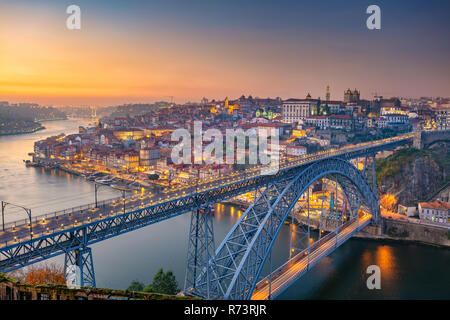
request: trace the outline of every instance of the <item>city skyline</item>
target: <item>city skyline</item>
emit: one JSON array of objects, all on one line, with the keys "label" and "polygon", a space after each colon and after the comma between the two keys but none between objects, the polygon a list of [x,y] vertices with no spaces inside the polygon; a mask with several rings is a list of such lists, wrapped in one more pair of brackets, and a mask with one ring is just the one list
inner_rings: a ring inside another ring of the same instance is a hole
[{"label": "city skyline", "polygon": [[135,0],[125,4],[115,1],[77,2],[82,12],[82,30],[69,31],[65,26],[67,1],[56,4],[49,1],[3,1],[0,5],[0,99],[15,102],[33,102],[58,105],[112,105],[137,102],[150,102],[173,99],[177,102],[200,101],[203,96],[212,99],[237,98],[243,94],[262,97],[303,98],[309,92],[313,98],[325,98],[326,85],[331,86],[331,100],[342,100],[344,90],[358,88],[362,98],[371,99],[375,93],[385,96],[449,96],[450,65],[448,58],[450,42],[446,36],[450,23],[445,17],[449,5],[434,1],[427,2],[413,1],[392,4],[384,1],[378,2],[382,13],[382,30],[369,31],[365,25],[368,1],[349,1],[342,5],[325,0],[319,4],[308,1],[298,2],[285,0],[276,5],[267,1],[241,3],[237,1],[207,3],[203,1],[184,3],[180,1],[171,2],[155,1],[150,4]]}]

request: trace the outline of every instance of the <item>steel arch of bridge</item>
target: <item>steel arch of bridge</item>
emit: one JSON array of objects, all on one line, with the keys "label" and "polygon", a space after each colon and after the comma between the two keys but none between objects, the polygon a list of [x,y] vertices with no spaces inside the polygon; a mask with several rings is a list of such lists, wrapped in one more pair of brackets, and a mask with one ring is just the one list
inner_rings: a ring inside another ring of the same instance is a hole
[{"label": "steel arch of bridge", "polygon": [[331,158],[316,162],[305,168],[292,178],[269,184],[263,191],[259,191],[259,195],[230,231],[216,251],[214,257],[210,259],[207,269],[205,267],[197,280],[195,288],[189,293],[209,299],[250,299],[253,291],[277,236],[295,204],[303,193],[308,189],[311,184],[322,177],[331,175],[335,177],[342,188],[348,200],[351,217],[357,217],[360,206],[368,207],[375,220],[378,215],[378,197],[367,181],[363,174],[349,162],[344,159],[336,158]]}]

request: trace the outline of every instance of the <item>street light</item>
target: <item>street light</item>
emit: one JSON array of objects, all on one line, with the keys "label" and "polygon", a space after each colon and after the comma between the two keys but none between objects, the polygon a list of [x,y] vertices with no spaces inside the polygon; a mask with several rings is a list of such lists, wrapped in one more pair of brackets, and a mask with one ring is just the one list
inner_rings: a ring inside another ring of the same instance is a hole
[{"label": "street light", "polygon": [[27,214],[30,222],[30,237],[32,237],[32,222],[31,209],[18,205],[10,203],[5,201],[1,201],[2,213],[2,228],[4,232],[5,230],[5,224],[4,219],[5,209],[7,205],[8,205],[23,209]]},{"label": "street light", "polygon": [[126,206],[125,208],[126,202],[125,195],[126,189],[121,188],[117,187],[111,187],[114,189],[118,190],[122,192],[123,204],[123,213],[125,213],[125,212]]},{"label": "street light", "polygon": [[109,185],[101,184],[100,184],[96,182],[94,182],[94,186],[95,200],[95,208],[99,207],[98,206],[97,204],[98,202],[97,200],[98,196],[97,198],[98,189],[103,186],[107,186]]}]

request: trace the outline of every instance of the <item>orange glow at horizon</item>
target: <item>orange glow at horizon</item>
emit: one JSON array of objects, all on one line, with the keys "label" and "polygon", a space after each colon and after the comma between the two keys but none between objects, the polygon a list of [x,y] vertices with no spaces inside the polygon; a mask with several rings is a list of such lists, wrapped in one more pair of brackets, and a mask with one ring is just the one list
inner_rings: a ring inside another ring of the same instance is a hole
[{"label": "orange glow at horizon", "polygon": [[[61,104],[82,101],[87,102],[101,100],[106,104],[121,98],[125,101],[134,100],[141,101],[162,99],[172,96],[194,98],[212,89],[213,84],[206,78],[188,76],[201,72],[215,75],[206,66],[202,68],[201,63],[204,58],[195,54],[188,56],[181,50],[175,50],[174,44],[165,44],[163,48],[153,43],[164,43],[164,34],[150,37],[144,41],[137,35],[122,35],[108,29],[109,34],[102,34],[102,26],[93,26],[91,33],[83,30],[76,32],[62,29],[59,20],[48,14],[39,15],[38,19],[29,12],[19,22],[8,15],[0,15],[0,70],[0,90],[2,97],[19,100],[36,99],[32,102]],[[222,80],[231,80],[227,74],[221,74]]]},{"label": "orange glow at horizon", "polygon": [[[357,86],[364,99],[372,99],[372,92],[387,90],[398,96],[428,95],[441,96],[448,95],[448,60],[425,59],[413,50],[406,56],[399,50],[404,44],[392,36],[369,42],[367,36],[355,29],[336,37],[332,30],[311,28],[299,33],[293,26],[259,19],[258,15],[241,13],[241,18],[234,23],[232,18],[210,21],[208,15],[199,16],[196,12],[182,12],[172,15],[176,10],[152,10],[152,6],[121,4],[104,6],[95,2],[84,1],[81,30],[69,31],[65,26],[65,3],[56,1],[10,1],[0,2],[0,100],[59,105],[115,105],[124,103],[166,101],[173,97],[175,102],[200,101],[203,96],[212,99],[237,98],[242,95],[258,97],[302,98],[309,92],[314,98],[324,96],[326,86],[330,84],[333,100],[340,100],[345,89]],[[369,77],[361,73],[361,66],[371,67]],[[368,46],[365,51],[351,49],[351,45],[361,48]],[[265,28],[257,28],[260,22]]]}]

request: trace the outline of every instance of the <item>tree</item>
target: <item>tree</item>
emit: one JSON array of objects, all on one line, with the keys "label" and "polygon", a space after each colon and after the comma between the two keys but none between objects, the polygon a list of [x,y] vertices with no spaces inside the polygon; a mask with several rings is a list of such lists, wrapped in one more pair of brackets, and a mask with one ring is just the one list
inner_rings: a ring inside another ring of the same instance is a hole
[{"label": "tree", "polygon": [[173,295],[177,294],[179,290],[177,281],[172,271],[170,270],[165,273],[161,267],[153,278],[153,283],[143,289],[146,292],[153,292],[158,293],[169,294]]},{"label": "tree", "polygon": [[133,280],[129,286],[126,290],[129,291],[143,291],[144,289],[144,285],[143,283],[136,280]]},{"label": "tree", "polygon": [[380,206],[389,211],[394,211],[396,207],[397,203],[397,199],[396,199],[395,195],[391,194],[383,194],[380,199]]},{"label": "tree", "polygon": [[34,265],[27,267],[29,268],[20,269],[16,272],[11,273],[11,276],[15,278],[21,282],[27,283],[35,285],[54,284],[61,284],[65,285],[66,283],[64,275],[64,271],[62,266],[52,263],[53,264]]}]

